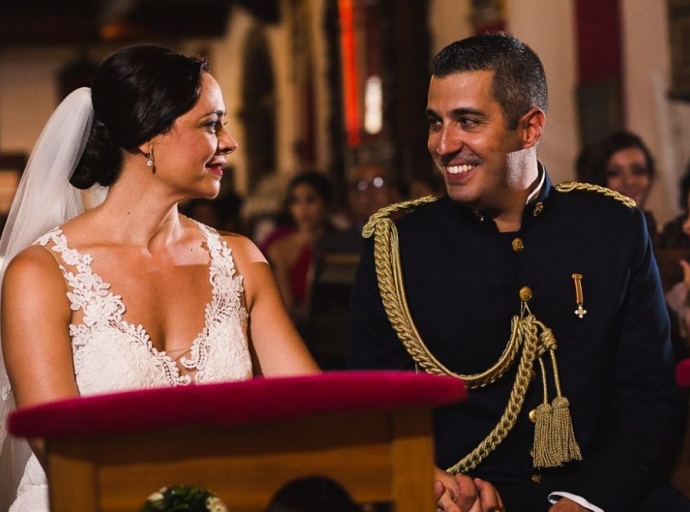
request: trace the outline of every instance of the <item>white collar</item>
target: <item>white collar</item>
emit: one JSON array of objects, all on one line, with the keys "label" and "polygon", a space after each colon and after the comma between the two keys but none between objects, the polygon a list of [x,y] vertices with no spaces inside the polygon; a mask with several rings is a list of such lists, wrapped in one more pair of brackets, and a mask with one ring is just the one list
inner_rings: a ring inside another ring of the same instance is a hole
[{"label": "white collar", "polygon": [[540,163],[538,166],[538,177],[539,181],[538,185],[528,196],[525,204],[528,204],[534,201],[539,195],[544,187],[546,173]]}]

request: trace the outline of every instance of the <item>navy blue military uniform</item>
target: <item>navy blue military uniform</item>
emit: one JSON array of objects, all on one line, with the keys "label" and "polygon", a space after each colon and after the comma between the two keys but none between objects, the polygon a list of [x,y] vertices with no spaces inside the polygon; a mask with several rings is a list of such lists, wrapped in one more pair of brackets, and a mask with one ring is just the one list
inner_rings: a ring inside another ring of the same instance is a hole
[{"label": "navy blue military uniform", "polygon": [[[658,274],[642,212],[602,193],[578,190],[563,193],[552,186],[547,177],[538,197],[525,207],[520,231],[502,234],[487,214],[468,209],[446,197],[406,214],[396,221],[406,296],[415,325],[431,353],[449,369],[462,375],[483,372],[498,359],[510,338],[511,318],[520,313],[520,290],[528,286],[533,294],[528,306],[536,318],[552,329],[558,343],[557,356],[563,395],[569,399],[575,434],[584,460],[569,462],[560,468],[534,470],[531,452],[535,427],[528,415],[543,399],[540,376],[532,382],[516,426],[499,447],[468,474],[493,482],[503,497],[507,510],[533,512],[548,509],[547,495],[555,490],[575,493],[607,511],[633,511],[651,489],[670,443],[676,434],[677,392],[672,380],[668,317]],[[372,238],[365,243],[352,295],[348,367],[359,369],[415,369],[415,364],[395,334],[385,314],[376,279]],[[471,391],[468,403],[436,411],[434,419],[437,465],[449,468],[474,449],[496,425],[508,402],[517,364],[509,372],[492,385]],[[578,317],[573,274],[581,274],[585,314]]]}]

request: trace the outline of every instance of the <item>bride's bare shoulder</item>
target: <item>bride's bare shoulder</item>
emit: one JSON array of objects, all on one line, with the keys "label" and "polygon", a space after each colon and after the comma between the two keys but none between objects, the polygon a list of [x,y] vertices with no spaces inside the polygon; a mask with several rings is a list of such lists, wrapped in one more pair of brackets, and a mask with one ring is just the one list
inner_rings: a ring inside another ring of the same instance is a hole
[{"label": "bride's bare shoulder", "polygon": [[26,287],[40,289],[44,289],[51,286],[59,286],[64,291],[64,285],[62,276],[57,261],[48,248],[40,245],[31,245],[18,253],[8,264],[3,280],[3,287],[17,286],[26,289]]}]

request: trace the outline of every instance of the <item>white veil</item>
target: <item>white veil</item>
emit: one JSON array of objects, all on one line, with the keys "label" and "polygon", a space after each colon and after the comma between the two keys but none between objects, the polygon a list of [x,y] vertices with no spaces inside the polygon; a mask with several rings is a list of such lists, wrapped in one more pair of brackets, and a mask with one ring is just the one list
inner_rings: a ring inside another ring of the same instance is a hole
[{"label": "white veil", "polygon": [[[69,180],[82,154],[91,129],[93,114],[90,88],[80,88],[70,94],[54,111],[43,130],[32,152],[16,192],[0,241],[0,255],[3,259],[0,269],[0,284],[8,263],[16,254],[34,242],[38,237],[84,211],[84,199],[81,191],[69,184]],[[26,462],[31,452],[26,441],[7,436],[6,421],[8,412],[15,406],[2,355],[0,351],[0,511],[4,511],[15,498],[17,485],[23,473]]]}]

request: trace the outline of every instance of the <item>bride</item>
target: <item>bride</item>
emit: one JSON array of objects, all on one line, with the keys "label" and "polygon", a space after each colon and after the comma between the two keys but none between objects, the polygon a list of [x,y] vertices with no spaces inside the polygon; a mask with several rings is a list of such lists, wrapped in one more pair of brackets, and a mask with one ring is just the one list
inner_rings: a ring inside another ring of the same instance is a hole
[{"label": "bride", "polygon": [[[101,64],[91,88],[76,90],[57,108],[37,142],[19,188],[0,245],[4,258],[1,310],[1,336],[6,376],[2,373],[2,411],[5,416],[15,400],[19,407],[75,396],[131,389],[247,379],[258,375],[271,376],[311,373],[319,371],[290,321],[268,264],[254,244],[239,234],[221,234],[178,213],[178,202],[194,198],[214,198],[218,193],[227,157],[238,147],[225,125],[226,111],[219,86],[205,62],[159,46],[135,45],[116,51]],[[11,470],[22,477],[11,512],[48,511],[47,482],[41,466],[43,447],[39,439],[30,441],[32,452],[27,464],[20,441],[5,442],[3,448],[2,496],[16,495]],[[3,415],[0,439],[5,438]],[[84,212],[84,202],[94,204]]]}]

